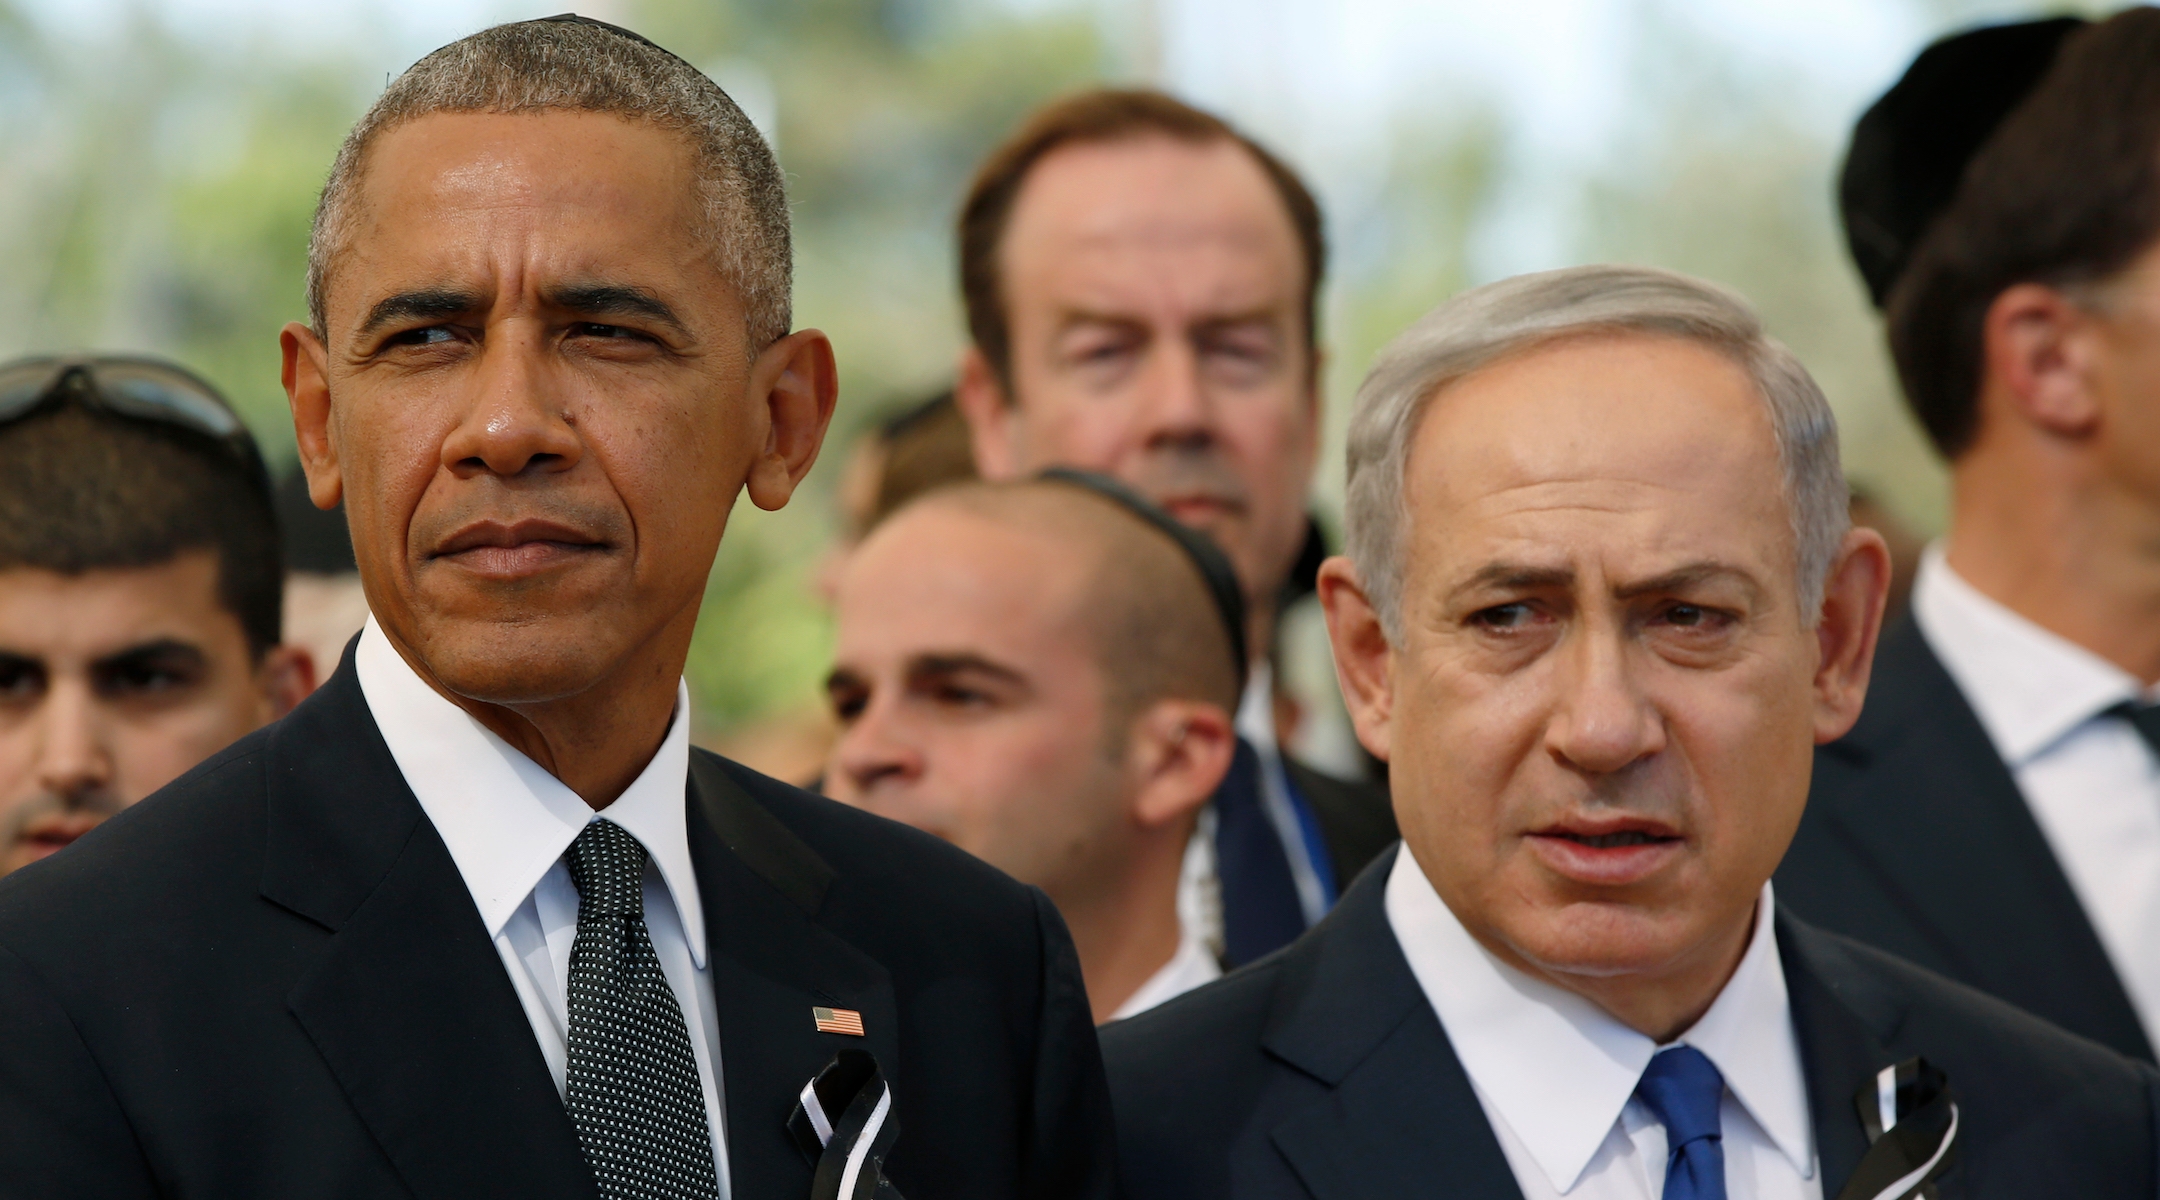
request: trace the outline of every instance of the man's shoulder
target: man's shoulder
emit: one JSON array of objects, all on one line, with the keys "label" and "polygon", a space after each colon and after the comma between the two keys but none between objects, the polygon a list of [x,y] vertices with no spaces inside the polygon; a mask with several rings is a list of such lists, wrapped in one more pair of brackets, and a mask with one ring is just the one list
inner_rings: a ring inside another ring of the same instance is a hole
[{"label": "man's shoulder", "polygon": [[829,873],[820,915],[828,919],[883,930],[941,931],[954,945],[969,940],[968,935],[996,931],[1033,937],[1047,907],[1037,891],[938,837],[780,781],[702,749],[692,752],[717,769],[806,848]]},{"label": "man's shoulder", "polygon": [[1151,1093],[1188,1084],[1195,1087],[1213,1086],[1225,1074],[1251,1065],[1262,1052],[1261,1041],[1285,972],[1285,949],[1137,1015],[1103,1026],[1100,1037],[1115,1089]]},{"label": "man's shoulder", "polygon": [[1955,1089],[1991,1109],[2036,1111],[2066,1101],[2091,1110],[2097,1120],[2120,1120],[2148,1144],[2153,1132],[2153,1083],[2159,1079],[2150,1069],[2088,1039],[2073,1034],[1994,997],[1855,940],[1782,916],[1789,948],[1798,953],[1803,970],[1853,1012],[1895,1054],[1924,1057],[1945,1071]]}]

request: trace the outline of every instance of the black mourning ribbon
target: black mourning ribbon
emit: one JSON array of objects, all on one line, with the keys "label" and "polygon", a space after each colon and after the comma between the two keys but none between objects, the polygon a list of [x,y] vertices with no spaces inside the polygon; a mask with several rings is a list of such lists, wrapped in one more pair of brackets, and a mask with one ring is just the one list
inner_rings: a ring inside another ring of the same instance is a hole
[{"label": "black mourning ribbon", "polygon": [[892,1109],[891,1092],[874,1057],[866,1051],[850,1049],[839,1051],[827,1066],[806,1086],[786,1124],[789,1134],[814,1167],[811,1200],[904,1200],[884,1174],[883,1165],[899,1135],[899,1123]]},{"label": "black mourning ribbon", "polygon": [[[1918,1057],[1887,1067],[1866,1081],[1853,1098],[1871,1144],[1836,1200],[1936,1200],[1934,1184],[1954,1162],[1959,1125],[1957,1098],[1942,1072]],[[1886,1093],[1890,1112],[1885,1115]]]}]

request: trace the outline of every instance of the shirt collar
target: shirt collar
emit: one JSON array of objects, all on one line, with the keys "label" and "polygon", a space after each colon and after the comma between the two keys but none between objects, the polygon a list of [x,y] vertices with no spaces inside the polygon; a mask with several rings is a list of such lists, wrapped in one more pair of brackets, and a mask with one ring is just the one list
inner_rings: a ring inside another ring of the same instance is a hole
[{"label": "shirt collar", "polygon": [[1912,614],[1929,645],[1972,706],[1998,752],[2013,769],[2022,766],[2099,713],[2120,702],[2140,698],[2142,690],[2133,676],[2088,650],[2044,628],[1980,592],[1950,568],[1940,541],[1925,549],[1912,593]]},{"label": "shirt collar", "polygon": [[[1475,941],[1437,894],[1405,845],[1389,873],[1385,910],[1412,969],[1480,1097],[1501,1116],[1559,1193],[1571,1192],[1619,1120],[1658,1046],[1584,998],[1506,965]],[[1754,932],[1736,972],[1701,1020],[1679,1039],[1710,1057],[1734,1097],[1804,1178],[1814,1174],[1813,1143],[1805,1080],[1773,928],[1773,895],[1766,881],[1759,901]]]},{"label": "shirt collar", "polygon": [[688,690],[680,681],[669,731],[641,774],[611,805],[597,813],[564,784],[421,680],[370,616],[354,654],[358,680],[370,710],[404,778],[448,848],[491,936],[495,937],[589,821],[606,818],[636,837],[651,857],[675,905],[694,963],[705,967],[706,945],[701,904],[687,844]]}]

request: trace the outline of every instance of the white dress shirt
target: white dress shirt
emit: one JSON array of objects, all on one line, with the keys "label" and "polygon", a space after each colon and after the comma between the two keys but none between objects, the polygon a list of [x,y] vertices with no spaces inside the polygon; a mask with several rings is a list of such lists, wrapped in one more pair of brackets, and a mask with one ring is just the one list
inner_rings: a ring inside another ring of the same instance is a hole
[{"label": "white dress shirt", "polygon": [[[1390,925],[1464,1067],[1526,1200],[1660,1200],[1668,1150],[1663,1128],[1633,1092],[1659,1046],[1589,1001],[1505,964],[1474,940],[1434,890],[1405,845],[1391,869],[1384,902]],[[1730,1200],[1821,1200],[1805,1077],[1772,925],[1773,897],[1767,882],[1759,902],[1754,933],[1734,975],[1703,1017],[1678,1040],[1703,1052],[1725,1079],[1720,1115],[1727,1190]]]},{"label": "white dress shirt", "polygon": [[1915,581],[1912,606],[1920,631],[1970,704],[2008,768],[2088,915],[2149,1036],[2160,1041],[2160,761],[2127,720],[2101,715],[2122,701],[2151,702],[2152,694],[2131,674],[1985,596],[1950,569],[1939,542],[1926,550]]},{"label": "white dress shirt", "polygon": [[1221,977],[1222,971],[1216,958],[1199,939],[1188,930],[1183,932],[1174,955],[1113,1012],[1111,1020],[1121,1020],[1138,1014]]},{"label": "white dress shirt", "polygon": [[687,842],[688,698],[681,684],[670,728],[650,763],[616,801],[598,813],[553,776],[431,688],[412,670],[371,617],[360,636],[355,663],[362,694],[401,772],[445,843],[501,956],[559,1093],[566,1087],[569,958],[576,933],[578,895],[562,856],[588,822],[608,819],[636,837],[650,855],[644,879],[644,916],[663,973],[683,1010],[704,1097],[721,1198],[729,1196],[718,1026],[708,965],[703,913]]}]

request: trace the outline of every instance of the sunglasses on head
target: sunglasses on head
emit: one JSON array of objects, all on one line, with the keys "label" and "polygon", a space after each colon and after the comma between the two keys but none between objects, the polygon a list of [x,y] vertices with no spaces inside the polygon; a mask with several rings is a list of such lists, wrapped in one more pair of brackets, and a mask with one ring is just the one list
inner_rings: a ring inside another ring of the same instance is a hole
[{"label": "sunglasses on head", "polygon": [[0,427],[52,405],[70,402],[132,420],[178,427],[212,439],[268,487],[267,469],[246,427],[211,385],[179,367],[158,360],[120,356],[34,357],[0,365]]}]

